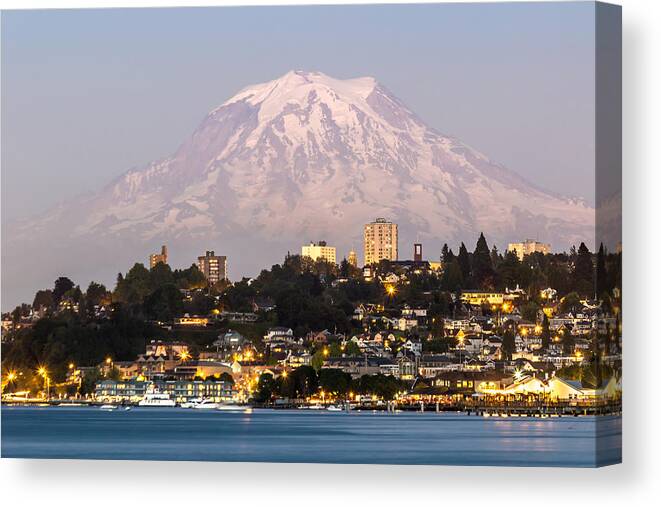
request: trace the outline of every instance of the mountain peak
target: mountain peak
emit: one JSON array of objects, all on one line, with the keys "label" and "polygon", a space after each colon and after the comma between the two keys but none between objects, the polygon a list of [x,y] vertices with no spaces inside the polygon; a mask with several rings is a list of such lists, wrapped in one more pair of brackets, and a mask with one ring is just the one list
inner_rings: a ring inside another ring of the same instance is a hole
[{"label": "mountain peak", "polygon": [[292,70],[278,78],[262,83],[247,86],[238,93],[226,101],[221,107],[237,102],[244,101],[252,105],[258,105],[265,101],[295,99],[305,98],[311,91],[324,90],[344,99],[365,100],[379,85],[374,77],[362,77],[347,79],[337,79],[317,71]]},{"label": "mountain peak", "polygon": [[[281,260],[284,253],[311,237],[324,237],[341,252],[362,240],[362,225],[381,215],[399,224],[401,252],[415,241],[423,241],[428,252],[439,252],[443,243],[472,242],[481,230],[500,247],[530,235],[561,249],[589,238],[594,229],[594,209],[542,191],[454,138],[445,137],[431,128],[372,77],[339,79],[314,71],[292,70],[276,79],[246,87],[210,114],[172,156],[154,162],[141,169],[131,170],[92,196],[69,203],[11,232],[8,241],[22,246],[15,251],[41,253],[45,247],[70,252],[71,264],[61,267],[75,275],[82,260],[73,254],[94,248],[85,259],[93,258],[99,250],[108,252],[110,266],[121,253],[127,263],[142,251],[148,242],[172,245],[172,251],[186,252],[186,260],[214,245],[231,259],[230,274],[233,278],[255,273],[258,268]],[[24,274],[41,265],[38,258],[14,258],[17,287],[25,283]]]}]

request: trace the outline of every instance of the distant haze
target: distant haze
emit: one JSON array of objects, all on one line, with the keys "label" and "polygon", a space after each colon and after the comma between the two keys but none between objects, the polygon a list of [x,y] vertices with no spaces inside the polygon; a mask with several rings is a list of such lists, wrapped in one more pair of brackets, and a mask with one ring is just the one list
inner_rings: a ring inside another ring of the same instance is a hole
[{"label": "distant haze", "polygon": [[[541,188],[563,195],[580,197],[594,204],[594,6],[588,3],[553,4],[513,4],[182,9],[8,12],[2,15],[2,225],[36,214],[82,193],[98,191],[127,170],[171,155],[214,107],[220,105],[247,85],[269,81],[294,69],[319,70],[340,79],[372,75],[426,123],[439,132],[457,138]],[[95,275],[88,267],[77,273],[64,260],[70,253],[63,244],[41,257],[47,269],[24,286],[5,286],[7,275],[18,268],[5,261],[23,257],[3,231],[3,311],[24,299],[62,274],[69,274],[80,283]],[[110,275],[129,266],[105,266],[98,276],[111,285]],[[143,258],[160,242],[155,238],[143,247]]]}]

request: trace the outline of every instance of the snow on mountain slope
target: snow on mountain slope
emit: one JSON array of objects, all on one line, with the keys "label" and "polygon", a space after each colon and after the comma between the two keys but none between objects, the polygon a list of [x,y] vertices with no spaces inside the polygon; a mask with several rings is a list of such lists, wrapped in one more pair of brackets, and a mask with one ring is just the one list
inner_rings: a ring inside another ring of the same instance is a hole
[{"label": "snow on mountain slope", "polygon": [[[362,224],[382,216],[400,224],[400,254],[407,258],[413,239],[424,241],[427,258],[436,258],[443,242],[453,245],[464,240],[471,249],[480,230],[502,250],[507,242],[531,237],[550,242],[559,251],[581,241],[593,242],[594,209],[580,201],[565,198],[543,191],[452,137],[444,136],[428,126],[372,77],[338,80],[318,72],[292,71],[271,82],[249,86],[210,112],[195,131],[172,156],[128,172],[93,195],[64,204],[44,216],[10,226],[4,241],[12,267],[19,268],[26,258],[25,252],[48,245],[67,259],[44,267],[46,281],[56,277],[59,267],[86,274],[109,271],[111,264],[144,258],[161,243],[169,243],[174,263],[192,263],[196,254],[210,248],[229,255],[230,275],[253,274],[309,241],[323,238],[337,246],[340,259],[352,247],[361,251]],[[95,261],[81,255],[96,245],[97,259],[107,256],[107,265],[90,267]],[[113,266],[112,273],[127,266],[121,264]]]}]

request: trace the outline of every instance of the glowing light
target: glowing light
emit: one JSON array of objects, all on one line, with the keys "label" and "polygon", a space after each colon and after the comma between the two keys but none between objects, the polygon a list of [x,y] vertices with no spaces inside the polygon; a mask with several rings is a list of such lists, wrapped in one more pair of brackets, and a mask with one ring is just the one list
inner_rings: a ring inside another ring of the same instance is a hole
[{"label": "glowing light", "polygon": [[108,364],[108,365],[112,363],[112,359],[111,357],[107,357],[105,360],[106,364]]}]

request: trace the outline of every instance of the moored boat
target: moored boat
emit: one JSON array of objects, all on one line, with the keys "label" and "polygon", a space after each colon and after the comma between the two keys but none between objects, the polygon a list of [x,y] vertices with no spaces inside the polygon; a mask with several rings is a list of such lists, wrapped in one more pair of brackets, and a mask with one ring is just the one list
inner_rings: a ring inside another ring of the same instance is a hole
[{"label": "moored boat", "polygon": [[246,409],[247,407],[240,405],[239,405],[234,402],[220,402],[222,403],[217,403],[216,409],[218,410],[227,411],[242,411]]},{"label": "moored boat", "polygon": [[171,398],[169,394],[156,391],[152,391],[146,393],[143,399],[138,402],[138,405],[142,407],[172,407],[176,406],[175,401]]}]

